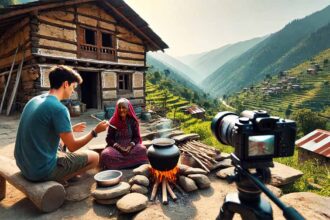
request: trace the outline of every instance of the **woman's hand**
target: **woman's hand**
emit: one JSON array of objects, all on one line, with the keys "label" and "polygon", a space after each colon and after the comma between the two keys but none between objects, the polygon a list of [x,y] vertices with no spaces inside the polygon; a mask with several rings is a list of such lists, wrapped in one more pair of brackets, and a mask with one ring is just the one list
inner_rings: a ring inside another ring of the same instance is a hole
[{"label": "woman's hand", "polygon": [[86,122],[80,122],[82,123],[78,123],[72,126],[73,133],[74,132],[83,132],[85,130],[86,126]]}]

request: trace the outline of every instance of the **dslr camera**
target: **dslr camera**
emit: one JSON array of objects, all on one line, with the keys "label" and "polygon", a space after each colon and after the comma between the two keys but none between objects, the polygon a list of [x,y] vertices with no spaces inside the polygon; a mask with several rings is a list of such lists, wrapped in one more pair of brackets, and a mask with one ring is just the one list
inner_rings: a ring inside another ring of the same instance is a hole
[{"label": "dslr camera", "polygon": [[[236,157],[233,157],[233,163],[239,163],[243,169],[272,167],[274,166],[272,158],[279,157],[285,157],[292,156],[294,152],[296,133],[296,124],[294,121],[277,117],[271,116],[265,111],[261,110],[244,110],[239,117],[237,114],[230,112],[220,112],[212,119],[211,128],[213,133],[219,142],[223,144],[232,146],[236,149],[234,153]],[[234,160],[238,157],[238,161]]]}]

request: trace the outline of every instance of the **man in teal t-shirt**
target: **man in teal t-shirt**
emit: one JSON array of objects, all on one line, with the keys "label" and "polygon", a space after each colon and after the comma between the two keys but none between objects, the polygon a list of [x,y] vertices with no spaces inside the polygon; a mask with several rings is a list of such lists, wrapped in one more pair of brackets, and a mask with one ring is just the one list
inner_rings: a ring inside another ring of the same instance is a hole
[{"label": "man in teal t-shirt", "polygon": [[[92,151],[76,151],[85,145],[99,133],[106,130],[108,126],[106,121],[101,122],[89,133],[83,137],[75,138],[72,131],[84,131],[85,125],[81,123],[72,127],[68,110],[60,101],[69,98],[77,85],[82,83],[82,79],[78,73],[69,67],[60,65],[51,69],[49,74],[50,90],[48,94],[40,95],[30,100],[26,105],[22,113],[18,129],[14,153],[17,165],[20,169],[24,177],[32,181],[38,181],[55,180],[61,182],[65,181],[72,177],[98,165],[99,157],[97,153]],[[58,152],[58,147],[61,139],[66,146],[67,146],[70,152]]]}]

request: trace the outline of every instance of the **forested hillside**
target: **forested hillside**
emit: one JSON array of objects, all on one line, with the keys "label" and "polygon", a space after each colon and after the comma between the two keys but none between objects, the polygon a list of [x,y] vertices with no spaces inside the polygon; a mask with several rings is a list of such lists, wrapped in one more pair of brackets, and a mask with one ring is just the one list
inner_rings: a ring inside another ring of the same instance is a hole
[{"label": "forested hillside", "polygon": [[199,82],[200,82],[211,74],[227,62],[233,58],[237,57],[265,39],[267,37],[259,37],[261,38],[256,38],[249,40],[227,45],[210,51],[205,53],[201,56],[189,62],[192,69],[199,73]]},{"label": "forested hillside", "polygon": [[329,27],[330,29],[330,5],[328,7],[318,12],[299,20],[295,20],[278,32],[273,34],[237,58],[228,62],[204,80],[202,84],[204,89],[214,96],[218,96],[227,95],[240,90],[245,87],[249,86],[264,79],[266,75],[275,75],[304,61],[309,59],[320,52],[330,47]]}]

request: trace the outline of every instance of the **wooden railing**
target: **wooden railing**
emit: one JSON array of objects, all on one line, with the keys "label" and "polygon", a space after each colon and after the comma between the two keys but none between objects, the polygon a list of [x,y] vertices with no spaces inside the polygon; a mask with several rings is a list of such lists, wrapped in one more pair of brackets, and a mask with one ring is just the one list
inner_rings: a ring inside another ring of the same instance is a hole
[{"label": "wooden railing", "polygon": [[115,61],[116,57],[116,50],[112,48],[104,47],[98,48],[97,46],[84,44],[80,44],[80,49],[79,53],[82,58],[98,59],[103,60],[108,60]]}]

